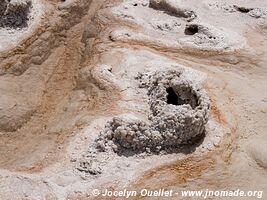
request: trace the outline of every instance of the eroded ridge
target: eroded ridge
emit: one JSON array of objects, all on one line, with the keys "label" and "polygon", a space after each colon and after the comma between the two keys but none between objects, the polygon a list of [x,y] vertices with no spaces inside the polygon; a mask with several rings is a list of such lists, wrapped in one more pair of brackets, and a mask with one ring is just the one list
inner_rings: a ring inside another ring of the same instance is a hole
[{"label": "eroded ridge", "polygon": [[140,80],[140,87],[146,89],[149,98],[150,112],[148,116],[148,121],[146,122],[134,117],[125,116],[121,117],[116,117],[106,124],[105,130],[100,135],[96,141],[98,150],[105,151],[110,148],[114,151],[120,154],[130,151],[135,153],[148,152],[158,153],[163,151],[168,152],[174,152],[179,145],[190,144],[197,138],[203,136],[205,133],[205,126],[208,120],[210,106],[209,99],[205,92],[182,77],[182,71],[171,70],[164,72],[157,72],[150,74],[141,74],[136,78]]},{"label": "eroded ridge", "polygon": [[239,12],[244,15],[247,15],[251,17],[256,18],[266,19],[267,17],[267,9],[264,7],[247,7],[245,6],[232,4],[224,2],[209,2],[208,5],[211,9],[222,10],[225,12],[230,13],[235,13]]}]

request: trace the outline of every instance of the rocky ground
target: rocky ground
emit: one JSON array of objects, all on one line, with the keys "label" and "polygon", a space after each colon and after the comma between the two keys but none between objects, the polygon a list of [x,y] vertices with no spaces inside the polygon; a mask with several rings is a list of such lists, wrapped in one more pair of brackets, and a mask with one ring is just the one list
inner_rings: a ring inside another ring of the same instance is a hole
[{"label": "rocky ground", "polygon": [[33,0],[0,0],[0,181],[0,199],[99,199],[92,196],[92,189],[127,189],[135,190],[144,188],[155,189],[161,188],[181,190],[198,190],[202,189],[227,190],[263,190],[266,194],[267,142],[266,130],[267,108],[267,3],[259,0],[156,0],[65,0]]}]

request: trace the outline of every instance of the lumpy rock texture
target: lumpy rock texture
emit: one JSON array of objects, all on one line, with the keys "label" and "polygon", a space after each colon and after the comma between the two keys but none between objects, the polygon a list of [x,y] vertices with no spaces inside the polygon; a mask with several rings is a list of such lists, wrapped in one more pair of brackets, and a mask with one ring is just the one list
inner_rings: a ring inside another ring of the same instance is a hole
[{"label": "lumpy rock texture", "polygon": [[139,74],[137,78],[140,82],[140,87],[146,89],[148,94],[150,109],[150,113],[147,121],[142,120],[134,116],[121,116],[113,118],[106,126],[104,131],[100,135],[100,137],[96,140],[98,149],[104,151],[111,148],[116,152],[121,153],[130,151],[135,153],[146,152],[153,152],[157,153],[163,151],[168,152],[172,152],[178,147],[183,144],[189,144],[193,142],[195,138],[199,137],[205,133],[205,126],[208,120],[210,106],[209,99],[204,91],[183,78],[181,77],[182,71],[175,71],[172,70],[164,72],[157,72],[150,74]]},{"label": "lumpy rock texture", "polygon": [[7,28],[22,28],[27,26],[28,25],[27,23],[29,19],[29,16],[30,8],[32,4],[31,0],[0,0],[0,27]]}]

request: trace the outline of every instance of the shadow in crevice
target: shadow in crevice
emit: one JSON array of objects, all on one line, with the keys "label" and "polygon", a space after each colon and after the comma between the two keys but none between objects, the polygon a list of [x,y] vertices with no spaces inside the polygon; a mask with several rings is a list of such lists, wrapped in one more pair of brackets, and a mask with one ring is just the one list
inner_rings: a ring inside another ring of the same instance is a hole
[{"label": "shadow in crevice", "polygon": [[165,1],[150,0],[149,5],[149,7],[155,10],[163,11],[165,13],[171,16],[177,17],[180,18],[184,18],[188,20],[186,21],[191,21],[195,19],[197,17],[194,11],[190,10],[181,9],[174,6]]},{"label": "shadow in crevice", "polygon": [[253,10],[253,8],[248,8],[240,6],[234,5],[234,8],[238,11],[242,13],[247,13]]}]

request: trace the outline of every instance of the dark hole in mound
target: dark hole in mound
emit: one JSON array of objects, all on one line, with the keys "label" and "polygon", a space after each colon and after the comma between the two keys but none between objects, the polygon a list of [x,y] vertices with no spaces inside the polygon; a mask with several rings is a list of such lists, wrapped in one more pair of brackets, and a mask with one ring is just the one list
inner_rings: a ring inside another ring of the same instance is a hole
[{"label": "dark hole in mound", "polygon": [[190,88],[186,87],[181,87],[176,93],[172,87],[168,87],[166,91],[167,91],[167,103],[169,104],[176,105],[180,105],[189,104],[194,110],[198,105],[198,99],[196,95]]},{"label": "dark hole in mound", "polygon": [[172,89],[171,87],[167,89],[167,94],[168,92],[167,98],[167,102],[168,104],[179,105],[178,97],[174,91],[173,88]]},{"label": "dark hole in mound", "polygon": [[199,29],[198,25],[194,24],[190,24],[192,25],[186,25],[186,27],[184,33],[187,35],[193,35],[197,33],[198,33]]}]

